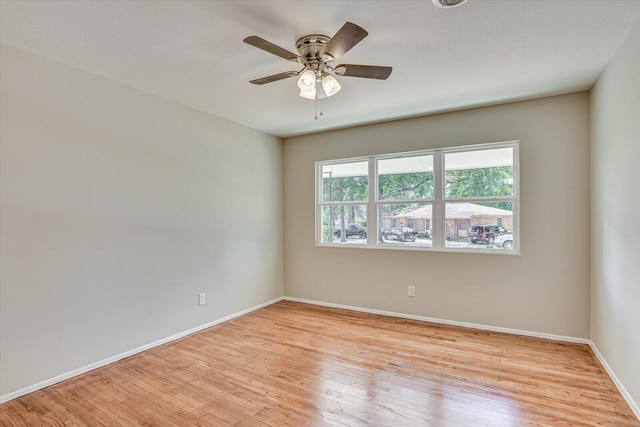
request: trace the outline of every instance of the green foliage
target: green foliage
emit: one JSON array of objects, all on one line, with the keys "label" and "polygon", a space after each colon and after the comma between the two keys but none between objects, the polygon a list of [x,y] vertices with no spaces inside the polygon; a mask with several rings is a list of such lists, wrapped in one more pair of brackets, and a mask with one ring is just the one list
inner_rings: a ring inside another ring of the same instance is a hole
[{"label": "green foliage", "polygon": [[368,176],[348,176],[350,177],[323,178],[323,201],[368,201]]},{"label": "green foliage", "polygon": [[[434,196],[434,186],[433,173],[418,173],[390,174],[380,175],[378,179],[379,200],[412,200],[430,198]],[[392,215],[406,208],[409,205],[403,204],[392,204],[388,205],[383,205],[384,216],[388,215]]]},{"label": "green foliage", "polygon": [[380,175],[378,180],[379,192],[379,198],[382,200],[399,200],[408,199],[412,200],[419,199],[430,198],[434,196],[434,182],[432,173],[402,173],[400,174],[390,174]]},{"label": "green foliage", "polygon": [[323,215],[322,237],[322,242],[328,243],[333,241],[333,228],[329,223],[329,213],[328,208],[325,212],[323,209],[322,217]]},{"label": "green foliage", "polygon": [[[327,177],[323,178],[323,184],[322,188],[324,201],[359,201],[368,202],[368,176],[349,176],[347,177],[337,177],[331,178]],[[339,218],[345,217],[345,223],[361,223],[365,222],[363,209],[359,206],[335,206],[327,219],[327,223],[336,225]]]},{"label": "green foliage", "polygon": [[[477,169],[451,170],[445,172],[445,194],[447,198],[483,197],[490,196],[510,196],[514,194],[513,183],[513,168],[509,166],[507,167],[481,168]],[[508,210],[512,209],[510,202],[487,202],[482,205]]]}]

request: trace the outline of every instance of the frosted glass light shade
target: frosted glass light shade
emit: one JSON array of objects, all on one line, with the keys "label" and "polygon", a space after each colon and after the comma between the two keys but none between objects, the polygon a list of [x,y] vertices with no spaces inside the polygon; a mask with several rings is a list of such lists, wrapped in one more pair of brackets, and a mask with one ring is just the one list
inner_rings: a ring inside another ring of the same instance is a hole
[{"label": "frosted glass light shade", "polygon": [[323,99],[328,97],[328,96],[324,90],[324,89],[320,80],[319,79],[316,83],[316,95],[318,99]]},{"label": "frosted glass light shade", "polygon": [[341,86],[337,80],[333,76],[329,75],[325,75],[322,79],[322,87],[327,96],[332,96],[336,94],[341,88]]},{"label": "frosted glass light shade", "polygon": [[316,91],[314,86],[312,89],[307,91],[303,90],[301,90],[299,95],[304,98],[313,100],[316,96]]},{"label": "frosted glass light shade", "polygon": [[315,92],[316,75],[313,70],[305,70],[300,76],[298,80],[298,86],[301,91],[310,91],[313,89]]}]

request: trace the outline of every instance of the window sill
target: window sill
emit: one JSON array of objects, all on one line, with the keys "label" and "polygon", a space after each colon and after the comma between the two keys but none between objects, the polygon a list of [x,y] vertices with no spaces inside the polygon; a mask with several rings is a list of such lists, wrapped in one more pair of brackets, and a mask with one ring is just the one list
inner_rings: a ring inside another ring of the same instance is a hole
[{"label": "window sill", "polygon": [[496,248],[477,249],[457,248],[442,248],[420,247],[403,246],[383,245],[346,244],[336,244],[323,243],[314,245],[319,248],[336,248],[357,249],[380,250],[403,251],[424,252],[447,253],[475,254],[516,256],[520,256],[521,254],[519,250],[508,250]]}]

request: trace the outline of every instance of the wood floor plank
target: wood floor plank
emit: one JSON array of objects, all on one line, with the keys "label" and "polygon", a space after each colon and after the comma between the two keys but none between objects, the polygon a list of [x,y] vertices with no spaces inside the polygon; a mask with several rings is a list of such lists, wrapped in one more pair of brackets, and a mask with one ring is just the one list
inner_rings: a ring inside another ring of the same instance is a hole
[{"label": "wood floor plank", "polygon": [[279,426],[552,426],[565,425],[638,427],[640,424],[588,346],[451,326],[447,326],[284,301],[0,405],[0,426]]}]

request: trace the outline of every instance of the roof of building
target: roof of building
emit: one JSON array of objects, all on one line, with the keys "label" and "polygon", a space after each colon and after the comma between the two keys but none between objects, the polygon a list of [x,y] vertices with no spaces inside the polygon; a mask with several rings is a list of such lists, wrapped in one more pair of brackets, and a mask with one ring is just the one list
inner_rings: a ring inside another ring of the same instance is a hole
[{"label": "roof of building", "polygon": [[[446,203],[446,218],[457,219],[469,219],[473,217],[494,217],[513,216],[512,212],[507,210],[485,206],[473,203]],[[395,218],[409,218],[413,219],[426,218],[432,218],[432,204],[420,205],[419,207],[406,210],[391,216]]]}]

